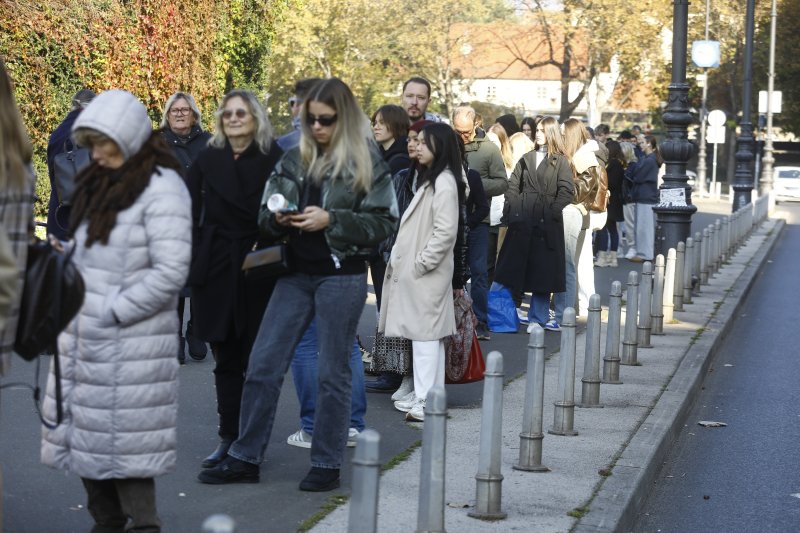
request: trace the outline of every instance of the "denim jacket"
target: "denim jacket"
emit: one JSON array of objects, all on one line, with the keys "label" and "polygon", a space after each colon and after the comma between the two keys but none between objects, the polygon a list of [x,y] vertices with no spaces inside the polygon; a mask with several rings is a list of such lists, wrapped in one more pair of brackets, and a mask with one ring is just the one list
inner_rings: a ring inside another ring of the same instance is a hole
[{"label": "denim jacket", "polygon": [[[326,176],[322,182],[322,208],[328,212],[330,219],[328,227],[324,229],[326,241],[333,255],[340,261],[348,257],[368,257],[374,252],[374,247],[394,231],[399,220],[398,208],[389,168],[375,149],[370,149],[373,168],[373,181],[369,192],[355,192],[352,187],[353,177],[349,175],[341,176],[336,179]],[[302,165],[299,148],[294,148],[284,155],[268,179],[262,198],[259,219],[260,230],[268,237],[278,239],[284,238],[289,230],[276,223],[274,214],[267,209],[267,200],[274,194],[281,194],[290,202],[298,206],[308,178]]]}]

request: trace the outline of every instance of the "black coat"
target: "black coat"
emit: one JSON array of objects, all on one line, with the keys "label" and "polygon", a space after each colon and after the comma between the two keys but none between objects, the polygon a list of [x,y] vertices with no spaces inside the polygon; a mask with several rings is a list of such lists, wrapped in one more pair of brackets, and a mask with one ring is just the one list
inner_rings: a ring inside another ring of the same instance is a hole
[{"label": "black coat", "polygon": [[190,169],[187,182],[193,203],[194,236],[192,265],[188,283],[192,287],[193,309],[193,329],[200,338],[209,342],[229,340],[257,330],[275,281],[258,281],[246,280],[241,268],[244,258],[259,238],[258,217],[262,195],[267,179],[282,155],[281,150],[274,141],[268,154],[262,154],[254,143],[235,160],[229,143],[222,149],[209,147],[202,151]]},{"label": "black coat", "polygon": [[508,225],[508,231],[499,254],[495,271],[495,281],[512,289],[540,293],[564,292],[566,288],[565,251],[562,210],[573,201],[574,190],[572,170],[566,158],[561,155],[549,155],[536,167],[536,152],[529,152],[520,159],[510,179],[508,190],[505,194],[504,220]]},{"label": "black coat", "polygon": [[607,210],[609,221],[618,222],[624,221],[623,206],[623,194],[624,168],[621,162],[617,158],[612,158],[608,163],[606,170],[608,179],[608,189],[610,193],[610,197]]},{"label": "black coat", "polygon": [[193,162],[208,145],[208,141],[211,137],[211,134],[202,130],[196,123],[191,129],[188,136],[182,137],[174,133],[168,126],[161,130],[165,140],[170,146],[174,154],[184,169],[184,175],[187,174]]}]

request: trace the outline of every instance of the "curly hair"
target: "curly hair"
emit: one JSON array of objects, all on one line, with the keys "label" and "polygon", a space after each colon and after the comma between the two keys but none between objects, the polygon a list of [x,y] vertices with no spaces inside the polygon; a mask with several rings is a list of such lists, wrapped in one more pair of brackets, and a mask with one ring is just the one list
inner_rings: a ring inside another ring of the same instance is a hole
[{"label": "curly hair", "polygon": [[[102,167],[94,162],[76,177],[76,188],[73,199],[69,234],[73,234],[84,220],[88,220],[87,237],[85,244],[87,248],[96,242],[107,245],[110,234],[116,223],[118,213],[132,206],[149,184],[154,173],[160,175],[160,167],[174,170],[180,174],[182,168],[159,131],[153,132],[138,152],[132,156],[118,169]],[[98,132],[92,132],[94,139]]]}]

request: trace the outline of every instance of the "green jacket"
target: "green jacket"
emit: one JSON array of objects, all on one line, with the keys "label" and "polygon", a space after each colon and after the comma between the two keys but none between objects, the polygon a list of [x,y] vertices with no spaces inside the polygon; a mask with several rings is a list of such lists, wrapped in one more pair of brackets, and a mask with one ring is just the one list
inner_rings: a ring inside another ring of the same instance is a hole
[{"label": "green jacket", "polygon": [[[473,141],[465,145],[465,150],[469,168],[479,172],[487,200],[490,204],[492,197],[503,195],[508,188],[508,178],[500,151],[493,143],[484,137],[480,138],[476,137]],[[488,216],[483,220],[484,224],[489,222]]]},{"label": "green jacket", "polygon": [[[354,193],[352,187],[352,176],[348,175],[333,179],[328,176],[322,181],[322,208],[329,213],[330,223],[324,231],[327,243],[333,254],[340,260],[355,256],[370,256],[375,246],[395,231],[399,220],[399,214],[390,172],[388,167],[376,150],[370,150],[374,176],[371,189],[366,193]],[[265,235],[277,239],[284,237],[289,229],[276,223],[274,215],[267,207],[269,197],[277,193],[282,194],[291,203],[299,206],[302,191],[307,179],[301,161],[299,147],[288,151],[279,162],[268,179],[263,195],[259,215],[259,226]]]}]

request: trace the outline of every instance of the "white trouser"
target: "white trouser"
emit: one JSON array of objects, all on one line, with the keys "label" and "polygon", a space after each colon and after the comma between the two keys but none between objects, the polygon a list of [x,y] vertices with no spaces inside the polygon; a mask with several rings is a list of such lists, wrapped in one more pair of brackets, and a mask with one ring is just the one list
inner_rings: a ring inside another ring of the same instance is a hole
[{"label": "white trouser", "polygon": [[445,378],[445,346],[443,340],[435,340],[433,341],[412,341],[414,389],[415,395],[418,399],[426,399],[428,393],[431,388],[437,385],[444,386]]},{"label": "white trouser", "polygon": [[591,231],[604,227],[607,219],[607,213],[590,212],[589,213],[589,226],[583,239],[579,242],[581,246],[577,255],[578,257],[576,267],[579,309],[578,314],[581,316],[588,316],[589,300],[590,296],[595,293],[594,266],[592,250],[592,246]]},{"label": "white trouser", "polygon": [[636,203],[636,220],[635,227],[637,248],[636,248],[638,256],[647,260],[654,260],[655,219],[655,214],[653,210],[653,204]]},{"label": "white trouser", "polygon": [[636,214],[636,204],[632,203],[623,204],[623,209],[625,229],[625,236],[627,244],[629,248],[636,248],[635,222]]}]

